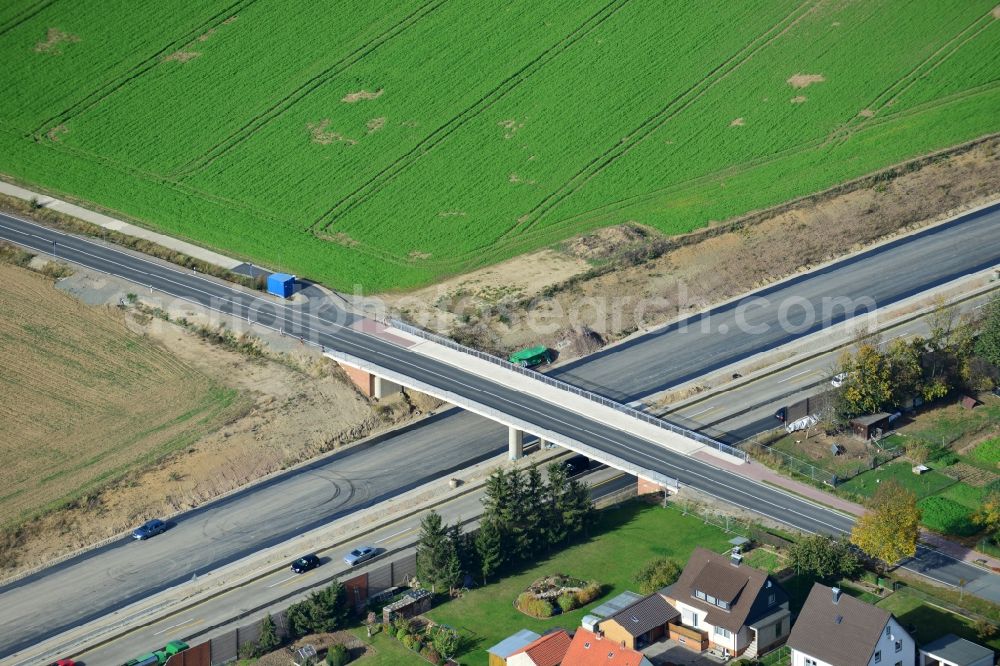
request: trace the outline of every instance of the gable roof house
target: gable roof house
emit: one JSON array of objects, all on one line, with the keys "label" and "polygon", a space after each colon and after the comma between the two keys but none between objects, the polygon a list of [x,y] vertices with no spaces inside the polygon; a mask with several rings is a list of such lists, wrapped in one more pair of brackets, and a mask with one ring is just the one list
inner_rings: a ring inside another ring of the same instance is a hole
[{"label": "gable roof house", "polygon": [[562,661],[563,666],[652,666],[651,662],[640,652],[622,646],[617,642],[584,628],[578,628],[575,632],[573,639]]},{"label": "gable roof house", "polygon": [[506,660],[506,666],[557,666],[561,664],[572,640],[566,630],[560,629],[548,632],[512,654]]},{"label": "gable roof house", "polygon": [[788,646],[791,650],[792,666],[913,666],[916,662],[916,647],[913,639],[889,612],[844,594],[837,588],[832,588],[815,583],[788,639]]},{"label": "gable roof house", "polygon": [[700,651],[707,649],[718,650],[729,656],[742,656],[752,658],[783,642],[788,635],[791,621],[787,594],[769,574],[743,564],[740,555],[721,555],[700,547],[695,549],[677,582],[659,592],[680,612],[680,624],[670,625],[670,637],[688,648]]},{"label": "gable roof house", "polygon": [[653,593],[636,601],[600,622],[600,629],[608,639],[619,642],[622,646],[634,649],[640,649],[668,635],[668,625],[678,620],[681,614],[658,593]]}]

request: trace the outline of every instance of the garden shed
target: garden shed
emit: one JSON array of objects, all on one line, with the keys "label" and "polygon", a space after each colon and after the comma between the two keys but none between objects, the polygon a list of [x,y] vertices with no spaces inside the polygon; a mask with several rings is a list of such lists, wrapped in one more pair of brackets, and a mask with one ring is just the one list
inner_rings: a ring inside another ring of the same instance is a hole
[{"label": "garden shed", "polygon": [[428,590],[420,589],[412,589],[403,594],[401,598],[383,608],[383,624],[388,625],[394,617],[412,618],[430,610],[431,606],[432,596]]},{"label": "garden shed", "polygon": [[879,434],[875,431],[885,431],[889,425],[890,413],[881,412],[874,414],[855,418],[850,421],[851,430],[855,438],[865,441],[871,439],[874,435]]}]

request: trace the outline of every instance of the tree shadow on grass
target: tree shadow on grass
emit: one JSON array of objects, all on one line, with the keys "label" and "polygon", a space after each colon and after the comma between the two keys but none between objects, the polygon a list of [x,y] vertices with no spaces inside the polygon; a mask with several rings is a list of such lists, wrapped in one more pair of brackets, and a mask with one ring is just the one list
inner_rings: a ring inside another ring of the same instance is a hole
[{"label": "tree shadow on grass", "polygon": [[974,642],[981,642],[974,630],[951,613],[922,604],[904,613],[897,618],[900,622],[914,637],[919,644],[924,644],[950,633]]}]

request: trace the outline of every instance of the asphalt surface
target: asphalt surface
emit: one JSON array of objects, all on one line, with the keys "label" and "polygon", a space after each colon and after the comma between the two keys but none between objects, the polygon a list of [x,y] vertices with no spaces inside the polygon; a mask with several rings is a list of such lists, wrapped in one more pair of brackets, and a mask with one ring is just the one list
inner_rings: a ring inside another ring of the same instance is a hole
[{"label": "asphalt surface", "polygon": [[[846,320],[844,302],[857,314],[891,304],[947,282],[1000,264],[1000,203],[945,224],[933,227],[753,293],[752,296],[663,328],[579,360],[550,373],[567,382],[627,403],[692,379]],[[664,294],[664,298],[675,299],[675,294]],[[789,326],[777,325],[784,320]]]},{"label": "asphalt surface", "polygon": [[[361,543],[378,548],[378,558],[355,568],[345,566],[342,557],[351,546],[343,546],[316,552],[323,563],[320,567],[304,574],[293,574],[286,567],[229,591],[192,608],[170,615],[120,638],[77,656],[86,664],[120,664],[168,641],[179,638],[193,644],[225,633],[235,627],[251,625],[269,612],[274,613],[285,605],[301,599],[318,586],[324,585],[334,578],[346,575],[354,576],[384,566],[387,561],[399,559],[413,552],[419,533],[420,514],[397,521],[366,534]],[[457,497],[435,508],[446,524],[461,524],[466,531],[476,528],[481,511],[482,489]],[[596,499],[613,493],[635,483],[634,478],[609,469],[602,469],[577,478],[590,486],[591,495]],[[234,619],[234,609],[239,609],[241,617]]]},{"label": "asphalt surface", "polygon": [[[120,543],[92,552],[0,590],[0,656],[191,577],[195,573],[227,562],[381,497],[424,476],[439,476],[504,448],[504,429],[465,412],[435,417],[384,439],[377,447],[310,466],[307,472],[292,473],[181,517],[170,531],[148,544]],[[519,393],[337,324],[350,318],[332,306],[303,318],[285,305],[138,255],[0,216],[0,238],[136,282],[202,305],[275,328],[433,382],[444,388],[679,479],[683,483],[804,530],[838,533],[851,529],[848,517],[661,448],[549,403],[525,405]],[[707,334],[700,327],[667,328],[598,356],[592,373],[583,361],[558,372],[565,379],[599,389],[617,377],[620,388],[601,391],[620,397],[639,397],[692,376],[693,357],[705,359],[704,371],[721,365],[720,353],[730,362],[788,340],[788,335],[723,333],[724,317],[736,314],[733,307],[720,309]],[[999,216],[996,208],[916,237],[918,249],[897,243],[878,250],[880,306],[963,273],[978,271],[1000,260],[1000,234],[989,233]],[[865,254],[824,270],[825,280],[797,279],[783,288],[766,292],[771,305],[751,308],[754,324],[765,323],[769,307],[780,308],[780,294],[819,299],[836,292],[820,290],[828,279],[849,288]],[[931,575],[947,582],[977,581],[985,577],[981,569],[952,562],[927,562]],[[332,495],[330,480],[364,485],[364,493]],[[882,293],[895,264],[904,276],[893,298]],[[657,352],[673,349],[672,331],[684,337],[683,352]],[[379,462],[366,462],[364,455],[382,455]],[[865,295],[863,284],[847,297]],[[645,355],[646,362],[635,364],[633,354]],[[992,595],[986,582],[981,594]],[[619,359],[616,371],[611,355]]]},{"label": "asphalt surface", "polygon": [[[705,395],[678,402],[665,409],[653,411],[659,416],[679,425],[731,444],[780,426],[773,413],[779,408],[832,389],[830,382],[831,377],[838,372],[837,365],[844,348],[854,346],[849,343],[831,351],[808,358],[778,371],[772,371],[753,381],[752,389],[733,390],[734,384],[728,389],[709,392]],[[922,317],[884,329],[880,337],[882,344],[887,344],[898,338],[909,338],[929,335],[930,327],[926,318]],[[954,312],[957,318],[984,307],[993,293],[970,299],[956,306]]]}]

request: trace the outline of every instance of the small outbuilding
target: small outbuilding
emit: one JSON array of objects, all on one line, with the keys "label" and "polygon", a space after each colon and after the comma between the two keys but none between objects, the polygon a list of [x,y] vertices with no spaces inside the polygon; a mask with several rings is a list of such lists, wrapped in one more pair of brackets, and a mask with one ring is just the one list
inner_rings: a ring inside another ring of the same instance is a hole
[{"label": "small outbuilding", "polygon": [[383,624],[388,625],[394,617],[411,618],[431,610],[432,596],[428,590],[422,589],[413,589],[404,593],[401,598],[383,608]]},{"label": "small outbuilding", "polygon": [[961,406],[965,409],[971,410],[978,406],[982,404],[979,400],[970,396],[963,396],[960,401]]},{"label": "small outbuilding", "polygon": [[283,298],[287,298],[291,296],[294,290],[295,276],[282,273],[273,273],[268,276],[267,283],[267,293],[279,296]]},{"label": "small outbuilding", "polygon": [[877,434],[876,431],[885,431],[888,427],[891,415],[889,413],[882,412],[874,414],[860,417],[851,420],[850,424],[854,437],[861,440],[866,441],[870,439]]},{"label": "small outbuilding", "polygon": [[541,637],[538,633],[526,629],[522,629],[516,633],[506,638],[488,649],[488,662],[489,666],[506,666],[508,658],[520,651]]},{"label": "small outbuilding", "polygon": [[993,650],[967,640],[960,638],[953,634],[948,634],[920,648],[920,666],[992,666],[994,662],[994,654]]},{"label": "small outbuilding", "polygon": [[628,648],[637,650],[645,647],[668,636],[670,623],[678,623],[681,613],[668,603],[665,598],[658,593],[653,593],[626,607],[600,623],[600,628],[608,638]]}]

